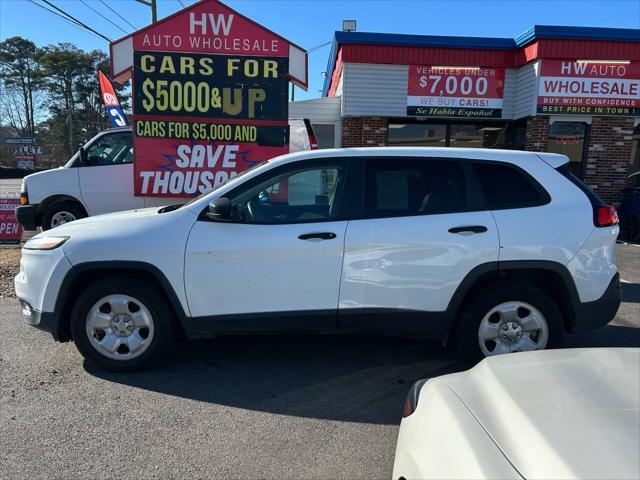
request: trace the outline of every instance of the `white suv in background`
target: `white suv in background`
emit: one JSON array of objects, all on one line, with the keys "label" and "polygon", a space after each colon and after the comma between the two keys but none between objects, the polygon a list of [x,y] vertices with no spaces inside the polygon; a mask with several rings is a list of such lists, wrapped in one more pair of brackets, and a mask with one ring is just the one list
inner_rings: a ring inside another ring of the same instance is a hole
[{"label": "white suv in background", "polygon": [[[134,170],[131,127],[111,129],[101,132],[84,145],[67,163],[64,167],[38,172],[27,176],[22,180],[20,199],[22,204],[16,210],[17,221],[27,230],[34,230],[38,227],[47,230],[84,217],[132,209],[186,202],[189,199],[134,196]],[[316,137],[309,119],[289,119],[289,151],[296,152],[317,149]]]},{"label": "white suv in background", "polygon": [[475,358],[516,351],[539,350],[559,342],[562,333],[603,326],[613,318],[620,304],[620,284],[615,262],[615,243],[618,230],[615,208],[605,205],[569,172],[565,155],[502,150],[422,148],[364,148],[317,151],[286,155],[258,165],[211,192],[180,207],[149,208],[82,219],[35,236],[24,247],[15,286],[27,323],[51,332],[59,341],[73,340],[83,356],[104,368],[122,370],[141,368],[154,362],[176,334],[195,339],[239,332],[357,332],[420,336],[454,340],[462,352]]}]

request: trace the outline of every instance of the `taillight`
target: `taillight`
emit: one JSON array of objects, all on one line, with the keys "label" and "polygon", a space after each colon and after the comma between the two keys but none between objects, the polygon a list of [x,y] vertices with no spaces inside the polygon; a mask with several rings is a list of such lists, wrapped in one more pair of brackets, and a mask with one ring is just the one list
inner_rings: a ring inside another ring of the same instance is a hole
[{"label": "taillight", "polygon": [[427,380],[426,379],[417,381],[413,384],[408,393],[405,403],[403,413],[403,417],[407,417],[410,415],[416,410],[418,402],[420,391]]},{"label": "taillight", "polygon": [[617,225],[619,221],[618,215],[616,210],[614,206],[608,205],[602,205],[597,207],[596,216],[596,226],[603,227]]},{"label": "taillight", "polygon": [[20,204],[23,205],[27,205],[29,202],[28,195],[26,192],[22,192],[20,195]]}]

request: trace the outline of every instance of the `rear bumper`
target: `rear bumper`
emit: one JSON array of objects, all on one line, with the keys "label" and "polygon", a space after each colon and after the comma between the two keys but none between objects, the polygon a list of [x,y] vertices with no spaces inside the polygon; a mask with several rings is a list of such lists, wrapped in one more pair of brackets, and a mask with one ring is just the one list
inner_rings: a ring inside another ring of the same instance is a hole
[{"label": "rear bumper", "polygon": [[575,304],[575,324],[574,331],[584,331],[599,328],[609,323],[615,316],[622,300],[622,293],[619,273],[615,273],[603,295],[598,299],[594,301]]},{"label": "rear bumper", "polygon": [[37,205],[23,205],[17,207],[15,211],[16,218],[19,223],[27,230],[36,230],[38,225],[37,224]]}]

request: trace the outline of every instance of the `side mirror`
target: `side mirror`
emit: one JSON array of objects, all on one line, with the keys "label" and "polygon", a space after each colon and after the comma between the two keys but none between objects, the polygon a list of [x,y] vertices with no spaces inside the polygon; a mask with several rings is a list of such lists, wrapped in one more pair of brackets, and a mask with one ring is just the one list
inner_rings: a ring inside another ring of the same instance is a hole
[{"label": "side mirror", "polygon": [[85,147],[80,147],[78,153],[79,151],[79,156],[81,163],[87,163],[87,154],[84,148]]},{"label": "side mirror", "polygon": [[207,215],[210,219],[218,221],[232,221],[232,204],[228,198],[221,197],[215,200],[209,204],[208,209]]}]

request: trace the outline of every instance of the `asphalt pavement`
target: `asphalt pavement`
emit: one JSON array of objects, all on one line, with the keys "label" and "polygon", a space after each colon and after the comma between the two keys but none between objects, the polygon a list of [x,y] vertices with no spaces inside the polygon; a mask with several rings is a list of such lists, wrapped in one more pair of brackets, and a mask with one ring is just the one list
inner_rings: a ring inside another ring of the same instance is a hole
[{"label": "asphalt pavement", "polygon": [[[132,374],[108,374],[84,364],[72,343],[56,344],[49,335],[23,324],[16,301],[0,301],[0,478],[276,478],[281,479],[390,478],[397,433],[406,392],[414,380],[469,368],[437,342],[354,336],[241,336],[177,344],[161,367],[151,371]],[[618,262],[622,275],[625,300],[615,321],[600,330],[565,337],[564,346],[640,346],[640,245],[618,245]]]}]

